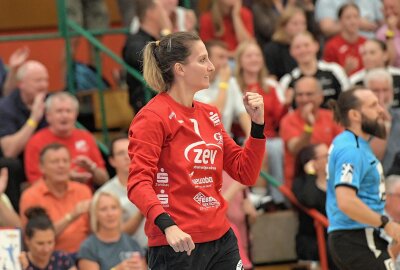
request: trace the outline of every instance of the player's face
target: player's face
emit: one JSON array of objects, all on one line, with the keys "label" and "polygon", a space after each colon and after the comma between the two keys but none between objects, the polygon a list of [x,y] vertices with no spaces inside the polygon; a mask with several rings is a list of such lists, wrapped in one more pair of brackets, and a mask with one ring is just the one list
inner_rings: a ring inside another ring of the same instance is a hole
[{"label": "player's face", "polygon": [[198,91],[209,87],[210,77],[215,69],[208,57],[208,54],[204,44],[202,41],[194,41],[191,46],[191,53],[184,64],[181,64],[180,76],[183,76],[186,85],[189,89],[193,89],[194,91]]},{"label": "player's face", "polygon": [[362,103],[360,111],[361,113],[361,125],[362,131],[373,136],[380,138],[385,139],[387,134],[384,119],[384,109],[380,106],[377,98],[372,91],[368,90],[362,90],[357,93]]}]

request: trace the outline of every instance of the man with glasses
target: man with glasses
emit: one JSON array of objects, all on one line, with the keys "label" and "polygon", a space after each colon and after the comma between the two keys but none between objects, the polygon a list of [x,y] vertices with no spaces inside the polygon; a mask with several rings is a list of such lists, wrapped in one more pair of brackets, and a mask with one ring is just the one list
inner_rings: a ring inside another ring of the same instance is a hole
[{"label": "man with glasses", "polygon": [[284,141],[285,147],[284,167],[285,179],[284,183],[291,189],[293,179],[295,159],[301,149],[310,144],[317,144],[322,143],[329,146],[336,135],[340,133],[342,129],[338,124],[334,122],[332,112],[326,109],[319,108],[324,98],[322,89],[319,82],[315,77],[305,76],[296,81],[294,86],[295,96],[295,101],[297,105],[296,109],[288,114],[282,119],[280,129],[280,135]]}]

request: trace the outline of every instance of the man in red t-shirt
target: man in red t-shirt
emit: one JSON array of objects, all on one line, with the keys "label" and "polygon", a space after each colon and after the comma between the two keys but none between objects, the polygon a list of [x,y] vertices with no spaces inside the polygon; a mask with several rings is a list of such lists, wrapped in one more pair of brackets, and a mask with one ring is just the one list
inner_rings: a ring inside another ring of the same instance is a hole
[{"label": "man in red t-shirt", "polygon": [[32,183],[42,177],[42,173],[39,167],[39,153],[46,145],[56,142],[65,145],[68,149],[71,155],[72,161],[71,165],[70,178],[77,181],[87,183],[91,181],[97,185],[101,185],[109,179],[108,174],[106,170],[104,161],[93,137],[89,132],[75,128],[76,119],[77,119],[79,103],[75,97],[65,92],[61,92],[52,95],[46,101],[46,118],[49,126],[36,133],[28,142],[25,151],[25,170],[28,181]]},{"label": "man in red t-shirt", "polygon": [[322,88],[316,78],[312,77],[303,77],[295,83],[295,100],[298,107],[293,111],[288,114],[281,120],[280,133],[285,145],[284,166],[284,173],[285,177],[284,184],[291,188],[294,177],[294,169],[296,156],[302,148],[310,144],[314,144],[323,143],[329,146],[335,136],[341,132],[343,128],[334,122],[332,111],[320,108],[323,98]]}]

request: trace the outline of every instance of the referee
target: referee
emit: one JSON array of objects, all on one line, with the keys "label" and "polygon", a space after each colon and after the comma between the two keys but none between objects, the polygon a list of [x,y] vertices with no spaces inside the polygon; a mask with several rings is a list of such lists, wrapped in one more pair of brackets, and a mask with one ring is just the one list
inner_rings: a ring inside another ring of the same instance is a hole
[{"label": "referee", "polygon": [[377,99],[371,90],[360,88],[355,88],[340,94],[337,102],[332,101],[332,106],[334,110],[335,120],[341,123],[346,129],[334,139],[329,152],[328,169],[327,201],[326,206],[329,223],[328,234],[328,245],[334,261],[341,270],[364,270],[368,269],[381,270],[394,269],[393,262],[387,250],[388,243],[379,236],[382,229],[396,241],[400,241],[400,225],[390,220],[383,213],[385,202],[385,186],[382,166],[372,151],[369,145],[369,140],[374,136],[381,138],[386,138],[386,129],[383,117],[383,109],[379,104]]}]

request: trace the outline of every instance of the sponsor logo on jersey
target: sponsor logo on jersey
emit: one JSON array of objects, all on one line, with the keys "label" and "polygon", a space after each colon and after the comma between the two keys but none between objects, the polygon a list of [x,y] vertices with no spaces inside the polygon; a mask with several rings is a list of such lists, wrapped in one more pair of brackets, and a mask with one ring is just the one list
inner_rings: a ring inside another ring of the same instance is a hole
[{"label": "sponsor logo on jersey", "polygon": [[340,181],[342,183],[346,183],[351,184],[353,180],[353,174],[354,168],[352,164],[348,163],[344,163],[342,166],[342,169]]},{"label": "sponsor logo on jersey", "polygon": [[195,166],[193,167],[194,169],[211,170],[216,170],[215,163],[217,154],[219,150],[214,148],[216,147],[222,150],[221,146],[216,144],[207,144],[203,141],[198,141],[187,146],[184,152],[184,155],[187,161],[193,162]]},{"label": "sponsor logo on jersey", "polygon": [[203,178],[198,178],[192,179],[192,183],[196,185],[200,185],[205,184],[213,183],[213,178],[211,177],[201,177]]},{"label": "sponsor logo on jersey", "polygon": [[196,195],[193,199],[200,205],[205,208],[216,208],[220,207],[220,202],[214,198],[210,196],[206,196],[201,192],[200,192],[196,194]]},{"label": "sponsor logo on jersey", "polygon": [[219,132],[218,132],[214,134],[214,138],[217,142],[217,144],[223,144],[223,137],[221,133]]},{"label": "sponsor logo on jersey", "polygon": [[209,119],[213,122],[214,126],[220,125],[221,123],[218,113],[214,112],[210,112],[210,116]]},{"label": "sponsor logo on jersey", "polygon": [[159,194],[157,194],[157,198],[158,198],[160,202],[163,207],[169,207],[169,198],[168,194],[165,194],[165,190],[161,189]]},{"label": "sponsor logo on jersey", "polygon": [[156,175],[156,186],[169,186],[169,180],[168,173],[165,172],[164,168],[161,168],[159,172]]}]

